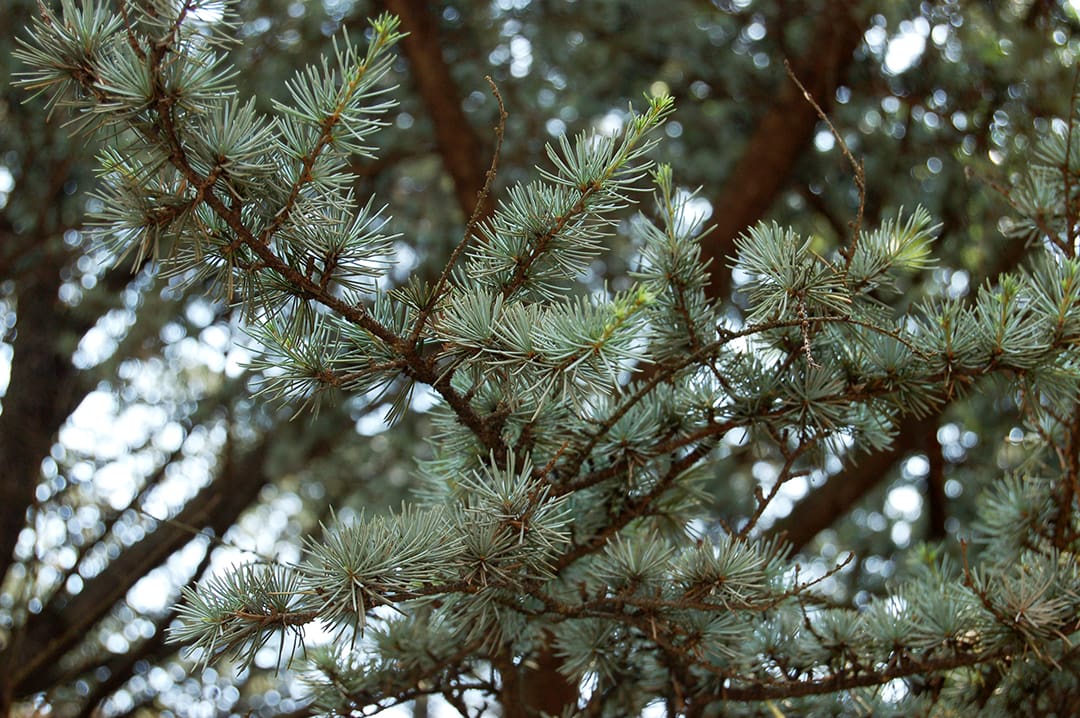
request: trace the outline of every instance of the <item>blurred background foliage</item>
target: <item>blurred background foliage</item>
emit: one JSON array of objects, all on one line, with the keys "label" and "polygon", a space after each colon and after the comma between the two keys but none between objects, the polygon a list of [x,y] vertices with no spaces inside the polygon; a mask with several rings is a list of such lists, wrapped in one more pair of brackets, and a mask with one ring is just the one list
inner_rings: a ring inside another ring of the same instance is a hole
[{"label": "blurred background foliage", "polygon": [[[982,282],[1023,263],[1025,246],[1000,231],[1011,209],[999,190],[1027,161],[1033,137],[1061,121],[1077,93],[1076,40],[1080,3],[1050,0],[712,0],[497,0],[481,2],[239,0],[242,42],[233,52],[241,87],[268,109],[294,68],[315,60],[342,26],[360,34],[368,16],[389,9],[410,34],[393,69],[399,102],[381,139],[379,160],[355,162],[356,194],[390,204],[397,239],[398,281],[413,269],[434,277],[461,235],[493,151],[498,108],[484,76],[494,79],[509,113],[493,199],[543,160],[543,144],[562,134],[617,125],[641,93],[674,95],[678,109],[659,152],[686,189],[703,188],[695,206],[716,227],[704,245],[712,260],[712,291],[736,318],[744,305],[728,259],[737,236],[757,219],[772,218],[813,235],[824,250],[846,236],[859,203],[850,165],[833,135],[785,72],[785,61],[825,111],[866,172],[866,226],[921,203],[943,224],[935,267],[916,277],[896,302],[931,296],[967,297]],[[251,671],[194,667],[162,638],[181,586],[250,552],[287,561],[299,558],[299,539],[329,519],[398,505],[410,489],[415,461],[426,457],[429,396],[418,391],[403,425],[384,433],[386,406],[343,401],[291,422],[292,410],[252,399],[257,383],[244,367],[248,354],[233,311],[148,266],[117,265],[81,231],[94,184],[93,143],[74,139],[42,106],[11,87],[12,50],[36,3],[11,0],[0,5],[0,352],[0,570],[0,699],[17,715],[303,715],[303,689],[268,646]],[[905,421],[891,449],[846,466],[829,457],[815,473],[787,484],[765,523],[820,568],[850,549],[858,557],[823,587],[856,606],[883,588],[900,560],[927,560],[919,542],[964,534],[981,485],[1029,456],[1008,394],[975,389],[927,419]],[[707,486],[718,519],[752,512],[755,487],[769,488],[779,459],[748,439],[722,445],[724,460]],[[590,269],[590,282],[622,289],[633,254],[627,250],[604,255]]]}]

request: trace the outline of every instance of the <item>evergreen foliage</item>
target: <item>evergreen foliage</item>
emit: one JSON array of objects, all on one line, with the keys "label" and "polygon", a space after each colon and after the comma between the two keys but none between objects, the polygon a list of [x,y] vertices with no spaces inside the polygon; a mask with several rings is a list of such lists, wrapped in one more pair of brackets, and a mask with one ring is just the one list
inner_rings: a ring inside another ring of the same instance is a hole
[{"label": "evergreen foliage", "polygon": [[[243,308],[264,381],[259,394],[303,413],[329,398],[391,396],[390,421],[400,420],[418,383],[436,393],[430,457],[418,465],[422,488],[397,512],[329,522],[296,562],[252,562],[210,579],[186,593],[170,636],[208,663],[228,656],[246,667],[266,644],[304,661],[318,710],[360,715],[435,693],[459,708],[508,697],[508,670],[547,651],[568,682],[588,688],[567,714],[630,716],[661,700],[670,715],[950,715],[977,708],[987,715],[1064,714],[1080,693],[1072,673],[1080,598],[1076,513],[1080,427],[1080,261],[1076,256],[1080,152],[1072,118],[1048,134],[1032,153],[1032,167],[1007,194],[1018,215],[1008,227],[1015,240],[1036,246],[1032,267],[987,282],[971,301],[930,299],[899,310],[886,300],[934,260],[935,219],[919,206],[865,229],[857,224],[836,249],[775,223],[759,223],[739,240],[735,265],[749,306],[737,320],[707,296],[701,224],[663,156],[660,131],[675,110],[668,95],[648,96],[613,135],[583,134],[556,142],[534,180],[512,186],[489,217],[475,216],[437,280],[394,282],[394,236],[375,200],[355,198],[346,168],[351,156],[377,157],[374,137],[395,97],[384,81],[401,35],[393,15],[374,18],[362,42],[339,35],[329,59],[297,72],[268,116],[237,91],[224,51],[235,38],[227,2],[151,0],[116,13],[100,2],[65,0],[58,14],[44,6],[18,56],[27,66],[18,82],[73,118],[76,130],[105,132],[95,230],[115,257],[156,258],[169,270]],[[980,501],[977,528],[958,561],[927,545],[887,593],[854,608],[819,589],[849,558],[823,575],[807,575],[760,523],[782,487],[825,461],[886,447],[901,416],[926,414],[991,377],[1004,377],[1001,393],[1016,397],[1030,441],[1030,457],[996,481]],[[777,477],[746,515],[717,520],[704,485],[716,468],[716,449],[741,437],[781,456]],[[637,253],[628,289],[597,289],[581,279],[624,226]],[[333,636],[327,646],[298,655],[306,627],[317,624]],[[626,209],[639,204],[649,184],[653,203],[623,225]]]}]

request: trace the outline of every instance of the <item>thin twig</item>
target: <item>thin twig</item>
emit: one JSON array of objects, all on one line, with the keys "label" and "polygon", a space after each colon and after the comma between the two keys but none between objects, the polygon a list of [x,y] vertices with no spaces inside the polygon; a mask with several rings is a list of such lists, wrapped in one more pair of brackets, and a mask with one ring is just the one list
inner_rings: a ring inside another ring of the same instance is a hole
[{"label": "thin twig", "polygon": [[[1046,221],[1045,217],[1036,214],[1028,217],[1045,238],[1067,256],[1073,256],[1067,244],[1060,236]],[[1021,214],[1025,214],[1023,209],[1012,196],[1011,189],[991,179],[973,171],[969,170],[967,173],[969,178],[984,182],[1003,198],[1012,208]]]},{"label": "thin twig", "polygon": [[782,452],[786,454],[785,461],[768,495],[766,495],[757,487],[758,504],[754,513],[743,527],[734,537],[738,540],[745,540],[758,523],[768,507],[776,497],[783,486],[794,478],[804,476],[809,472],[805,470],[797,472],[792,470],[796,461],[812,447],[818,443],[819,436],[810,437],[805,443],[801,443],[795,451],[787,452],[782,445],[779,437],[773,437]]},{"label": "thin twig", "polygon": [[850,267],[860,239],[861,227],[866,205],[866,190],[865,171],[863,163],[856,159],[842,136],[828,116],[795,74],[789,63],[785,60],[784,64],[786,73],[799,89],[808,103],[813,107],[818,116],[827,126],[840,147],[841,151],[852,167],[853,173],[853,178],[859,193],[859,202],[856,217],[851,223],[852,236],[850,245],[846,248],[841,248],[840,252],[845,260],[845,273]]},{"label": "thin twig", "polygon": [[415,346],[426,323],[440,299],[444,288],[447,284],[454,267],[466,249],[486,213],[485,209],[492,185],[495,180],[508,116],[500,91],[491,76],[485,76],[498,105],[499,111],[499,119],[495,129],[496,142],[489,168],[486,173],[483,185],[477,194],[476,203],[465,227],[462,239],[454,249],[442,271],[431,294],[420,311],[409,339],[410,345]]}]

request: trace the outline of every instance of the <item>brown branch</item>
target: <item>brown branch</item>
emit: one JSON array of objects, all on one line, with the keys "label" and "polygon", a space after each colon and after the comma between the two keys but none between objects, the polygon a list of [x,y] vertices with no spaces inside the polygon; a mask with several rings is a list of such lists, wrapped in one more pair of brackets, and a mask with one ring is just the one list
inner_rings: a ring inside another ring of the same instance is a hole
[{"label": "brown branch", "polygon": [[[68,596],[66,601],[56,601],[52,609],[29,617],[20,641],[14,648],[11,669],[19,694],[24,695],[48,688],[52,665],[62,655],[83,640],[88,632],[126,593],[133,584],[194,538],[187,527],[209,528],[216,536],[222,535],[251,503],[268,478],[263,468],[263,462],[273,438],[268,435],[256,448],[237,461],[227,457],[216,480],[199,492],[171,521],[163,523],[142,541],[129,547],[101,573],[85,582],[80,593]],[[222,491],[221,486],[228,486],[228,491]]]},{"label": "brown branch", "polygon": [[1074,168],[1070,166],[1072,159],[1072,149],[1077,128],[1076,121],[1077,103],[1080,91],[1080,66],[1074,72],[1067,125],[1065,150],[1064,154],[1065,162],[1061,169],[1064,190],[1063,194],[1065,203],[1065,229],[1067,241],[1067,256],[1076,257],[1076,203],[1073,198],[1072,184]]},{"label": "brown branch", "polygon": [[774,435],[773,439],[781,452],[786,454],[784,463],[768,495],[764,494],[759,486],[754,490],[757,495],[757,507],[745,525],[736,535],[737,539],[744,540],[757,525],[765,511],[776,497],[783,486],[794,478],[806,475],[807,471],[794,471],[795,462],[811,448],[817,445],[817,437],[813,437],[801,443],[795,451],[788,451],[784,445],[784,437]]},{"label": "brown branch", "polygon": [[932,421],[926,428],[926,432],[924,436],[924,450],[927,456],[929,470],[926,479],[927,502],[929,507],[929,523],[927,531],[927,538],[931,540],[940,540],[946,537],[946,524],[948,513],[948,498],[945,492],[945,459],[942,453],[942,448],[937,438],[938,426],[939,421]]},{"label": "brown branch", "polygon": [[[480,416],[452,385],[452,374],[441,370],[434,359],[423,356],[403,338],[375,319],[364,305],[349,303],[281,258],[269,244],[270,237],[265,231],[256,236],[243,219],[240,206],[227,204],[215,190],[211,182],[193,167],[188,158],[175,124],[171,99],[159,91],[152,104],[161,125],[138,127],[148,139],[160,145],[168,154],[168,160],[192,186],[200,188],[202,201],[222,220],[235,235],[234,245],[244,245],[260,259],[260,269],[269,269],[279,274],[303,296],[332,310],[344,319],[360,327],[379,340],[406,363],[405,372],[413,379],[429,385],[442,396],[464,425],[470,429],[500,462],[505,458],[505,450],[500,437],[501,423]],[[87,91],[95,91],[91,84]]]},{"label": "brown branch", "polygon": [[1055,496],[1056,510],[1054,516],[1053,539],[1054,546],[1064,551],[1075,541],[1076,535],[1073,525],[1073,519],[1075,515],[1075,501],[1080,492],[1080,402],[1076,402],[1067,422],[1063,422],[1064,436],[1063,446],[1056,447],[1063,476]]},{"label": "brown branch", "polygon": [[[715,446],[715,441],[703,440],[687,453],[671,463],[666,472],[647,493],[627,501],[608,521],[602,530],[582,543],[574,544],[553,563],[553,570],[557,573],[577,560],[602,548],[634,519],[649,515],[653,512],[655,503],[671,488],[682,473],[706,457]],[[627,468],[625,464],[620,464],[620,471],[624,472]]]},{"label": "brown branch", "polygon": [[820,695],[861,687],[881,685],[897,678],[941,672],[967,666],[989,663],[1014,655],[1007,648],[984,653],[956,653],[938,658],[920,660],[905,658],[880,671],[872,671],[841,673],[823,679],[803,681],[788,681],[770,684],[725,687],[720,690],[721,699],[741,702]]},{"label": "brown branch", "polygon": [[935,415],[923,419],[909,418],[901,422],[898,434],[890,449],[859,458],[857,464],[835,475],[822,487],[813,491],[795,506],[787,516],[775,522],[765,533],[768,537],[782,537],[791,553],[799,552],[819,533],[833,524],[886,477],[895,463],[912,452],[921,449],[926,432],[936,429],[939,416]]}]

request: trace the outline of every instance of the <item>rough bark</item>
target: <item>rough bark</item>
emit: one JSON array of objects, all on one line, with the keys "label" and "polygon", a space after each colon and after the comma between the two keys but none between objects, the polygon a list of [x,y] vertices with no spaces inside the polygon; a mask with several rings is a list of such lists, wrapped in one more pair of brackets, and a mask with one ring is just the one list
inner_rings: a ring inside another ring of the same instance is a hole
[{"label": "rough bark", "polygon": [[550,641],[544,650],[538,653],[522,673],[521,695],[525,704],[551,715],[558,715],[568,706],[575,705],[579,694],[578,687],[566,679],[559,670],[562,660],[556,656]]}]

